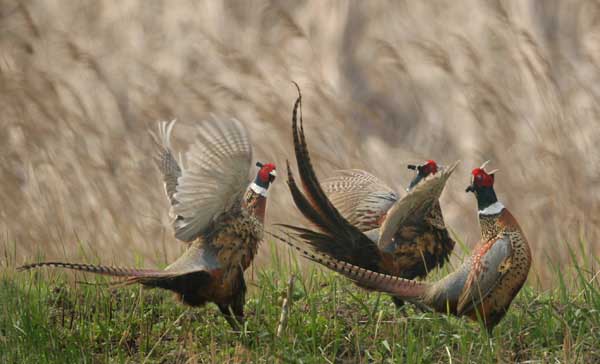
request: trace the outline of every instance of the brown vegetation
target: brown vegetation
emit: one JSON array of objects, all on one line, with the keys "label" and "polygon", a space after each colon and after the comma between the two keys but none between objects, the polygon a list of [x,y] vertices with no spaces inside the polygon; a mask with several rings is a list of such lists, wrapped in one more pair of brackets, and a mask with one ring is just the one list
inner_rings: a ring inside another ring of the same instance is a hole
[{"label": "brown vegetation", "polygon": [[[0,0],[0,227],[4,248],[20,262],[42,251],[47,258],[96,259],[133,265],[137,256],[145,257],[145,265],[164,263],[182,248],[173,239],[159,176],[151,161],[152,142],[147,132],[159,119],[180,119],[175,135],[180,145],[191,139],[186,129],[213,114],[236,116],[245,122],[253,135],[256,159],[274,161],[283,172],[286,157],[291,157],[290,111],[296,95],[291,79],[303,88],[306,129],[318,173],[323,179],[334,169],[354,167],[367,169],[398,188],[410,179],[406,163],[432,157],[445,164],[460,158],[463,162],[450,181],[442,201],[447,223],[470,247],[478,235],[474,198],[464,193],[470,169],[489,158],[500,171],[496,179],[499,196],[519,219],[534,249],[534,275],[545,281],[548,264],[568,261],[567,240],[575,245],[582,238],[590,252],[598,253],[600,198],[600,129],[599,125],[600,5],[590,0],[422,2],[266,1],[113,1],[40,2]],[[270,222],[298,219],[282,177],[274,186],[268,210]]]}]

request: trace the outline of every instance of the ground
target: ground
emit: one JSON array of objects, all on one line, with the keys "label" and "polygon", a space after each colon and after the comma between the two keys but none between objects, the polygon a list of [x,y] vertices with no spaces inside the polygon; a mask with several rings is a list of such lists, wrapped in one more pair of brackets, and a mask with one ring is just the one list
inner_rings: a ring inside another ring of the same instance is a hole
[{"label": "ground", "polygon": [[[18,273],[10,266],[3,268],[0,289],[0,363],[105,363],[244,363],[248,362],[315,363],[351,363],[360,362],[411,363],[450,362],[454,363],[521,362],[600,362],[600,289],[595,276],[581,268],[572,275],[556,270],[556,289],[542,292],[528,282],[514,302],[507,316],[489,338],[479,323],[437,314],[419,312],[410,307],[397,310],[386,295],[363,291],[338,275],[310,266],[301,270],[295,259],[280,259],[276,255],[268,269],[250,271],[251,286],[246,308],[247,315],[246,332],[233,333],[214,305],[198,308],[189,308],[176,303],[167,291],[142,289],[136,286],[108,288],[103,284],[108,281],[77,274],[74,278],[100,284],[77,284],[71,275],[55,270]],[[290,271],[298,277],[294,286],[288,324],[280,337],[276,336],[282,302],[287,293]]]}]

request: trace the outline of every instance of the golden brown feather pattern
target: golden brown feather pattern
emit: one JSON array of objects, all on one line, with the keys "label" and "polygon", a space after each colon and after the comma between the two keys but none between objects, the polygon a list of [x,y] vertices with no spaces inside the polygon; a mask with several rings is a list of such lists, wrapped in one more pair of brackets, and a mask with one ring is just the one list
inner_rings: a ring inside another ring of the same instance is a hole
[{"label": "golden brown feather pattern", "polygon": [[472,254],[457,270],[438,281],[432,283],[418,282],[366,269],[317,252],[308,252],[298,245],[303,241],[293,234],[277,237],[292,246],[308,258],[321,264],[347,277],[363,287],[374,290],[388,293],[407,301],[425,305],[438,312],[464,316],[474,320],[481,318],[489,333],[499,323],[506,313],[514,299],[526,281],[531,264],[531,253],[529,245],[518,223],[509,211],[500,204],[497,213],[487,214],[480,212],[479,216],[482,233],[482,239],[476,246]]},{"label": "golden brown feather pattern", "polygon": [[298,185],[288,166],[288,182],[295,204],[305,217],[318,228],[318,232],[291,225],[284,225],[317,250],[330,256],[370,270],[407,278],[424,277],[431,270],[444,264],[455,245],[445,226],[438,200],[448,179],[456,167],[456,163],[435,174],[427,176],[408,193],[396,193],[376,177],[363,170],[344,170],[320,184],[312,166],[304,132],[301,110],[301,94],[293,108],[292,127],[296,159],[303,190]]},{"label": "golden brown feather pattern", "polygon": [[274,165],[262,166],[255,181],[249,184],[248,174],[252,157],[252,150],[246,130],[237,119],[215,119],[211,122],[202,123],[197,129],[196,142],[187,154],[188,168],[183,168],[178,164],[170,143],[170,139],[175,122],[159,123],[159,134],[154,136],[158,152],[155,158],[165,184],[165,191],[175,218],[174,225],[176,237],[190,244],[180,257],[163,270],[122,268],[109,266],[54,262],[43,262],[21,266],[20,270],[49,266],[126,278],[125,284],[139,283],[148,287],[157,287],[173,291],[184,304],[199,306],[209,302],[215,302],[232,328],[238,328],[243,319],[246,288],[243,274],[253,260],[263,233],[263,225],[266,209],[266,192],[274,177]]}]

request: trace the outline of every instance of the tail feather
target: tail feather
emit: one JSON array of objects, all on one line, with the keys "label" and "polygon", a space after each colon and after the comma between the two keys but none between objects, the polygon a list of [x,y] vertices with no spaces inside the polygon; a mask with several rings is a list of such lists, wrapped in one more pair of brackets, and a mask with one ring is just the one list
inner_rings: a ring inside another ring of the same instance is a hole
[{"label": "tail feather", "polygon": [[113,287],[118,287],[138,283],[151,288],[155,287],[169,290],[175,292],[184,303],[194,306],[200,306],[210,299],[209,293],[206,289],[211,285],[212,277],[210,272],[202,269],[186,271],[167,271],[148,269],[136,269],[120,267],[97,265],[70,263],[58,262],[40,262],[38,263],[28,264],[17,268],[18,272],[47,266],[80,271],[109,276],[126,278],[125,279],[111,282],[108,284]]},{"label": "tail feather", "polygon": [[291,234],[284,232],[285,237],[265,230],[266,233],[287,244],[306,258],[322,265],[344,276],[353,281],[358,285],[364,288],[388,293],[400,298],[410,301],[417,301],[421,299],[429,288],[430,284],[402,278],[369,270],[316,252],[310,252],[300,246],[295,237]]},{"label": "tail feather", "polygon": [[168,278],[174,274],[160,270],[146,269],[140,269],[120,267],[99,265],[73,263],[59,262],[39,262],[37,263],[27,264],[17,268],[17,271],[24,271],[44,267],[53,267],[74,270],[116,277],[126,277],[130,278],[139,277],[141,278],[146,277],[153,277],[157,278],[162,277]]},{"label": "tail feather", "polygon": [[321,213],[315,209],[311,203],[304,195],[300,190],[297,184],[290,167],[287,161],[287,173],[288,179],[287,183],[291,193],[294,203],[304,216],[323,231],[328,231],[331,227],[331,223],[323,219]]},{"label": "tail feather", "polygon": [[[343,259],[355,264],[372,270],[383,271],[383,259],[377,246],[365,235],[361,233],[359,229],[349,223],[334,206],[324,192],[317,178],[311,163],[304,133],[301,111],[301,94],[298,88],[299,95],[294,105],[292,120],[293,137],[297,164],[304,192],[299,190],[293,175],[288,166],[288,184],[295,204],[305,217],[318,227],[321,233],[311,232],[306,230],[300,236],[318,251],[329,255],[336,259]],[[300,113],[300,126],[298,126],[298,117]]]},{"label": "tail feather", "polygon": [[[300,172],[300,178],[304,189],[307,193],[309,199],[319,212],[323,220],[328,221],[330,226],[346,221],[329,200],[318,181],[312,165],[310,156],[307,145],[303,127],[303,121],[301,107],[301,103],[302,96],[298,85],[296,85],[299,95],[294,105],[292,120],[293,139],[297,164]],[[300,125],[298,128],[298,113],[300,115],[299,121]]]}]

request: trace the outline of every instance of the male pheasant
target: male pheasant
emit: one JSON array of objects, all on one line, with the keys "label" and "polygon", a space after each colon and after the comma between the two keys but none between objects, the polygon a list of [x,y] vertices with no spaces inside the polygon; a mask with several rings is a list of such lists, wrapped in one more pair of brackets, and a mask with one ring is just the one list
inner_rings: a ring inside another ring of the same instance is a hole
[{"label": "male pheasant", "polygon": [[[299,234],[302,239],[318,251],[340,260],[374,271],[410,279],[426,276],[429,271],[444,264],[455,245],[445,226],[438,200],[447,180],[455,169],[457,163],[439,172],[435,161],[429,161],[422,165],[408,167],[418,171],[406,194],[402,197],[369,173],[361,170],[347,170],[319,184],[311,164],[304,134],[301,115],[299,128],[297,119],[301,106],[300,94],[293,109],[292,126],[296,158],[304,191],[300,191],[288,166],[288,184],[296,205],[305,217],[319,228],[319,232],[289,225],[283,225]],[[393,298],[398,307],[403,303],[401,299]]]},{"label": "male pheasant", "polygon": [[[432,159],[420,165],[408,165],[408,168],[416,171],[415,175],[406,191],[397,192],[368,172],[358,169],[336,171],[336,175],[323,181],[321,186],[333,205],[346,220],[368,236],[375,242],[390,241],[387,245],[379,245],[381,250],[392,254],[394,262],[404,261],[400,266],[396,266],[394,274],[409,279],[426,276],[430,270],[444,265],[453,249],[455,244],[446,227],[438,199],[427,198],[421,202],[421,208],[412,212],[403,209],[411,209],[404,199],[408,200],[416,198],[410,194],[420,182],[437,173],[442,168]],[[394,213],[412,214],[403,224],[393,223]],[[393,234],[392,239],[381,235],[381,229],[387,222],[385,234]],[[431,179],[438,183],[445,183],[444,179],[432,177]],[[395,232],[390,226],[397,226]],[[357,264],[361,257],[356,257]],[[430,186],[437,187],[433,182]]]},{"label": "male pheasant", "polygon": [[97,265],[56,262],[41,262],[21,266],[20,270],[51,266],[125,278],[127,284],[138,283],[150,287],[157,287],[173,291],[183,303],[193,306],[200,306],[208,302],[215,302],[232,328],[239,329],[244,317],[243,312],[246,289],[244,273],[252,261],[262,237],[268,189],[276,176],[276,165],[256,163],[259,170],[253,182],[249,183],[249,170],[252,158],[252,150],[247,131],[237,119],[215,119],[211,122],[202,123],[198,128],[198,139],[187,154],[188,168],[182,168],[175,158],[170,143],[170,138],[175,122],[159,123],[159,135],[154,138],[158,145],[157,164],[163,176],[167,197],[171,203],[171,210],[176,238],[189,243],[187,250],[176,260],[163,270],[145,269],[134,269]]},{"label": "male pheasant", "polygon": [[527,241],[517,221],[498,199],[494,190],[494,172],[486,173],[484,166],[472,170],[472,181],[466,191],[474,193],[478,202],[481,239],[470,257],[454,272],[434,283],[419,282],[376,272],[341,261],[322,254],[301,250],[292,234],[282,239],[302,252],[306,257],[342,274],[362,286],[373,290],[385,292],[414,303],[423,304],[439,312],[463,316],[476,320],[479,316],[490,334],[504,316],[526,280],[531,264],[531,252]]}]

